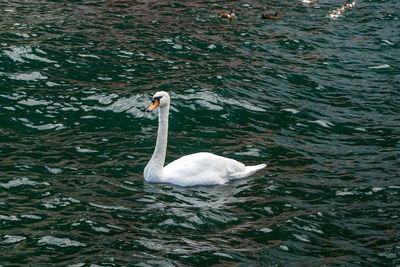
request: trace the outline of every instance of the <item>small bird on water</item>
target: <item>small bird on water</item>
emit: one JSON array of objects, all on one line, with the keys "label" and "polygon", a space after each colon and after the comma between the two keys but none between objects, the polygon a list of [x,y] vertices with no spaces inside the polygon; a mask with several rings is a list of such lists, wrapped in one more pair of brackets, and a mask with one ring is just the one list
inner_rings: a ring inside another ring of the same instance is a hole
[{"label": "small bird on water", "polygon": [[219,14],[221,18],[226,19],[230,19],[232,20],[236,18],[236,14],[239,13],[235,10],[231,10],[230,12],[220,11],[218,11],[218,15]]},{"label": "small bird on water", "polygon": [[271,19],[275,20],[279,19],[279,15],[280,13],[279,11],[271,10],[267,10],[262,13],[262,18],[265,19]]},{"label": "small bird on water", "polygon": [[336,9],[330,11],[328,15],[329,18],[334,19],[338,18],[340,16],[344,13],[346,9],[354,7],[356,5],[356,1],[354,0],[353,2],[349,3],[347,3]]}]

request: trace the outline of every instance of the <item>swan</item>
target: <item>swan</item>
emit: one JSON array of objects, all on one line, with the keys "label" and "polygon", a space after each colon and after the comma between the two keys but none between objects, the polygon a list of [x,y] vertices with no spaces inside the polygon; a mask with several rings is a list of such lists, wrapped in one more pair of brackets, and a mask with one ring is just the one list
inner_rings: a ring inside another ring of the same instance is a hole
[{"label": "swan", "polygon": [[181,186],[212,185],[223,184],[232,179],[248,177],[257,171],[266,167],[266,163],[253,166],[247,166],[235,160],[206,152],[201,152],[184,156],[164,166],[167,146],[168,124],[168,120],[170,104],[170,97],[168,93],[164,91],[159,91],[153,96],[151,104],[146,112],[150,112],[159,106],[159,121],[158,134],[155,148],[152,156],[150,160],[147,164],[144,170],[144,179],[149,182],[162,183],[169,183]]}]

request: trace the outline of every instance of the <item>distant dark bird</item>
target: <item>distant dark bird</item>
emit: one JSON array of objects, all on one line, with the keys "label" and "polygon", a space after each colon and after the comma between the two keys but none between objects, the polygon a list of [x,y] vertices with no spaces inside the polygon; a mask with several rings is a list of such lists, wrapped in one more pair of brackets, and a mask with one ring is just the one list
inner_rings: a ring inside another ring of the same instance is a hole
[{"label": "distant dark bird", "polygon": [[280,12],[273,10],[267,10],[262,13],[262,18],[265,19],[272,19],[276,20],[279,19],[279,14]]}]

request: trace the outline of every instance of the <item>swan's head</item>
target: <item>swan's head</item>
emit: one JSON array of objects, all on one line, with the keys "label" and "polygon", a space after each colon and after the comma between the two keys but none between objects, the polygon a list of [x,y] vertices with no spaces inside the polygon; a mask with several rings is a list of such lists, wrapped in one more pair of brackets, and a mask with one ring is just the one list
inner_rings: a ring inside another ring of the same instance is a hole
[{"label": "swan's head", "polygon": [[158,91],[160,92],[156,92],[152,99],[152,103],[147,110],[147,112],[150,112],[159,106],[161,108],[162,108],[169,105],[170,101],[170,98],[168,93],[164,91]]}]

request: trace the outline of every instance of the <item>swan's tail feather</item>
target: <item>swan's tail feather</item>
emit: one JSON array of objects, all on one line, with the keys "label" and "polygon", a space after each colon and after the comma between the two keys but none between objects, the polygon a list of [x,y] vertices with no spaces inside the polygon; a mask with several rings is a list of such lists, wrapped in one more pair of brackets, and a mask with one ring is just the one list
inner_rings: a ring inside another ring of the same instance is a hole
[{"label": "swan's tail feather", "polygon": [[260,170],[266,167],[268,165],[263,163],[263,164],[256,165],[252,166],[245,166],[245,170],[242,172],[232,174],[231,177],[233,179],[238,179],[247,177],[252,175],[259,170]]}]

